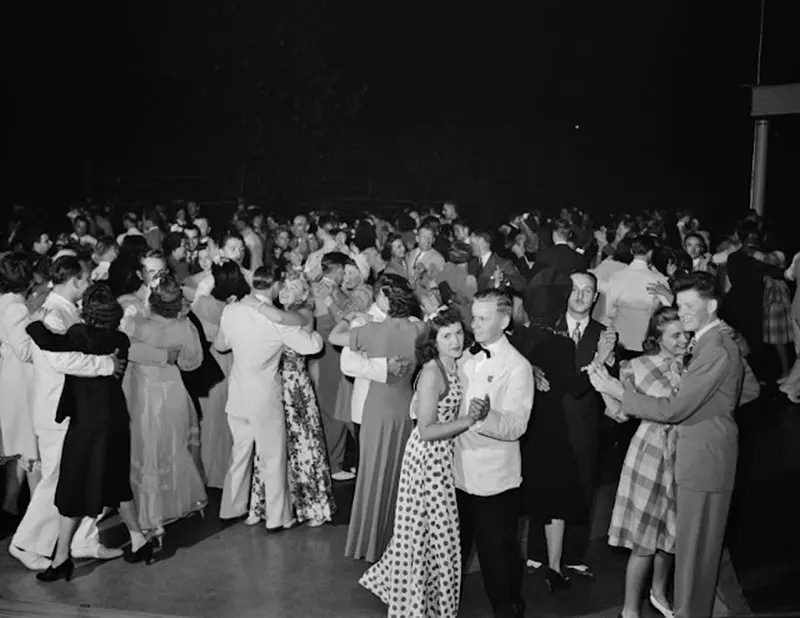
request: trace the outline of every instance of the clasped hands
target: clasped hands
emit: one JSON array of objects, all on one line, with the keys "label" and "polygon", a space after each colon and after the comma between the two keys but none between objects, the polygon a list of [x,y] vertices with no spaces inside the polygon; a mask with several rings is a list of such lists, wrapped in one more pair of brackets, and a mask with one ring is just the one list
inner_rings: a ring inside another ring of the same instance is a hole
[{"label": "clasped hands", "polygon": [[595,390],[601,394],[606,405],[606,415],[618,422],[625,422],[630,418],[622,410],[621,402],[624,392],[621,382],[609,374],[607,369],[602,361],[597,358],[581,370],[587,372],[590,381]]},{"label": "clasped hands", "polygon": [[485,419],[488,415],[491,406],[490,403],[490,399],[488,393],[481,398],[472,398],[469,404],[468,415],[474,422],[479,422]]},{"label": "clasped hands", "polygon": [[396,377],[403,377],[409,370],[412,364],[410,360],[398,355],[388,359],[387,364],[387,371],[389,375]]}]

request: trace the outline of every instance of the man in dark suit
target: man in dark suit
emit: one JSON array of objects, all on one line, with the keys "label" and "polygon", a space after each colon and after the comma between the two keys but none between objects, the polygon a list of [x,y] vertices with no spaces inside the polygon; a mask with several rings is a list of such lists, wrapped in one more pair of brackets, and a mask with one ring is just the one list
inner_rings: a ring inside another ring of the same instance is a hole
[{"label": "man in dark suit", "polygon": [[[579,371],[597,359],[611,368],[615,365],[614,351],[616,340],[616,332],[591,318],[591,310],[598,297],[597,280],[593,274],[588,272],[578,272],[571,275],[572,288],[568,299],[567,310],[556,324],[556,328],[567,333],[576,345],[575,364]],[[591,514],[598,479],[597,469],[600,426],[603,410],[601,398],[593,388],[578,398],[566,393],[563,399],[564,415],[583,491],[583,497],[587,513]],[[589,541],[591,523],[589,518],[583,522],[567,522],[563,538],[562,562],[566,570],[565,575],[571,574],[591,579],[595,576],[584,560]],[[537,568],[539,562],[547,562],[545,539],[541,532],[531,529],[528,535],[535,534],[542,536],[529,540],[528,566]],[[535,368],[538,390],[547,387],[546,378]]]},{"label": "man in dark suit", "polygon": [[473,255],[467,265],[467,272],[476,278],[478,292],[493,288],[508,289],[521,294],[526,286],[526,281],[511,261],[498,255],[492,251],[491,245],[492,237],[488,231],[476,230],[470,235],[470,242]]},{"label": "man in dark suit", "polygon": [[581,272],[587,269],[586,261],[583,255],[572,249],[568,243],[571,231],[570,224],[563,220],[558,220],[553,223],[552,234],[553,246],[541,249],[537,252],[534,274],[547,267],[552,267],[565,274],[570,275],[575,272]]}]

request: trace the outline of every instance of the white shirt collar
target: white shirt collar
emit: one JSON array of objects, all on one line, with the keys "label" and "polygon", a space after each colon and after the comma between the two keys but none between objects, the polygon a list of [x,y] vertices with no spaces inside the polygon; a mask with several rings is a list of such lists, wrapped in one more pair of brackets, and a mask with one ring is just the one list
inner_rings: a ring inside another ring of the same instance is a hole
[{"label": "white shirt collar", "polygon": [[650,270],[650,266],[645,259],[637,258],[639,257],[634,257],[631,263],[630,263],[629,267],[633,269],[646,270]]},{"label": "white shirt collar", "polygon": [[480,257],[481,263],[483,267],[485,267],[491,257],[493,253],[494,252],[490,251]]},{"label": "white shirt collar", "polygon": [[487,345],[481,344],[485,348],[491,353],[493,359],[504,350],[506,346],[510,345],[504,333],[499,339],[492,343]]},{"label": "white shirt collar", "polygon": [[587,316],[579,321],[574,318],[570,313],[566,313],[566,319],[568,334],[571,335],[574,331],[576,325],[580,324],[580,333],[584,334],[590,320],[590,316]]},{"label": "white shirt collar", "polygon": [[555,246],[562,245],[567,245],[568,247],[568,241],[558,240],[559,241],[554,241],[553,245]]},{"label": "white shirt collar", "polygon": [[702,328],[695,333],[694,338],[695,343],[699,341],[702,336],[713,328],[720,324],[720,319],[715,319],[707,324]]}]

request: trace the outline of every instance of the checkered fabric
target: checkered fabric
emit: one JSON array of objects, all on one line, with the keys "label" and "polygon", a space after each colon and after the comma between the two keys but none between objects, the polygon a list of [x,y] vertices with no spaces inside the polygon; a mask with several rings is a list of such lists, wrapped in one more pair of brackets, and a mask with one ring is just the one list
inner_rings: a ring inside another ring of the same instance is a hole
[{"label": "checkered fabric", "polygon": [[788,286],[785,282],[768,277],[764,277],[763,316],[763,343],[770,344],[785,344],[792,341],[791,314],[792,303]]},{"label": "checkered fabric", "polygon": [[[621,473],[609,530],[609,545],[634,549],[643,554],[651,554],[658,550],[673,553],[676,533],[676,492],[674,474],[677,433],[674,426],[646,421],[642,421],[630,443]],[[680,374],[679,367],[674,363],[655,355],[646,355],[621,364],[621,380],[641,393],[657,397],[669,396],[678,385]]]}]

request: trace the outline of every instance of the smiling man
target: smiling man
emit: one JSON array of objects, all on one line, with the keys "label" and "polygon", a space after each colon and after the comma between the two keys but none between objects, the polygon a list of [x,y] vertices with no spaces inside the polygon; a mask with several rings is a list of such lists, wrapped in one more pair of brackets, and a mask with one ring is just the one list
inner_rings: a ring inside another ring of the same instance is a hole
[{"label": "smiling man", "polygon": [[694,333],[687,356],[685,372],[676,391],[669,397],[650,397],[625,387],[596,366],[592,369],[591,380],[596,389],[621,401],[623,411],[630,416],[677,425],[678,436],[675,469],[677,489],[677,518],[675,588],[675,617],[711,616],[723,548],[723,540],[734,483],[738,451],[738,429],[732,413],[737,407],[758,397],[759,386],[733,339],[722,331],[718,317],[719,291],[713,276],[704,272],[695,272],[675,282],[679,315],[685,330]]}]

